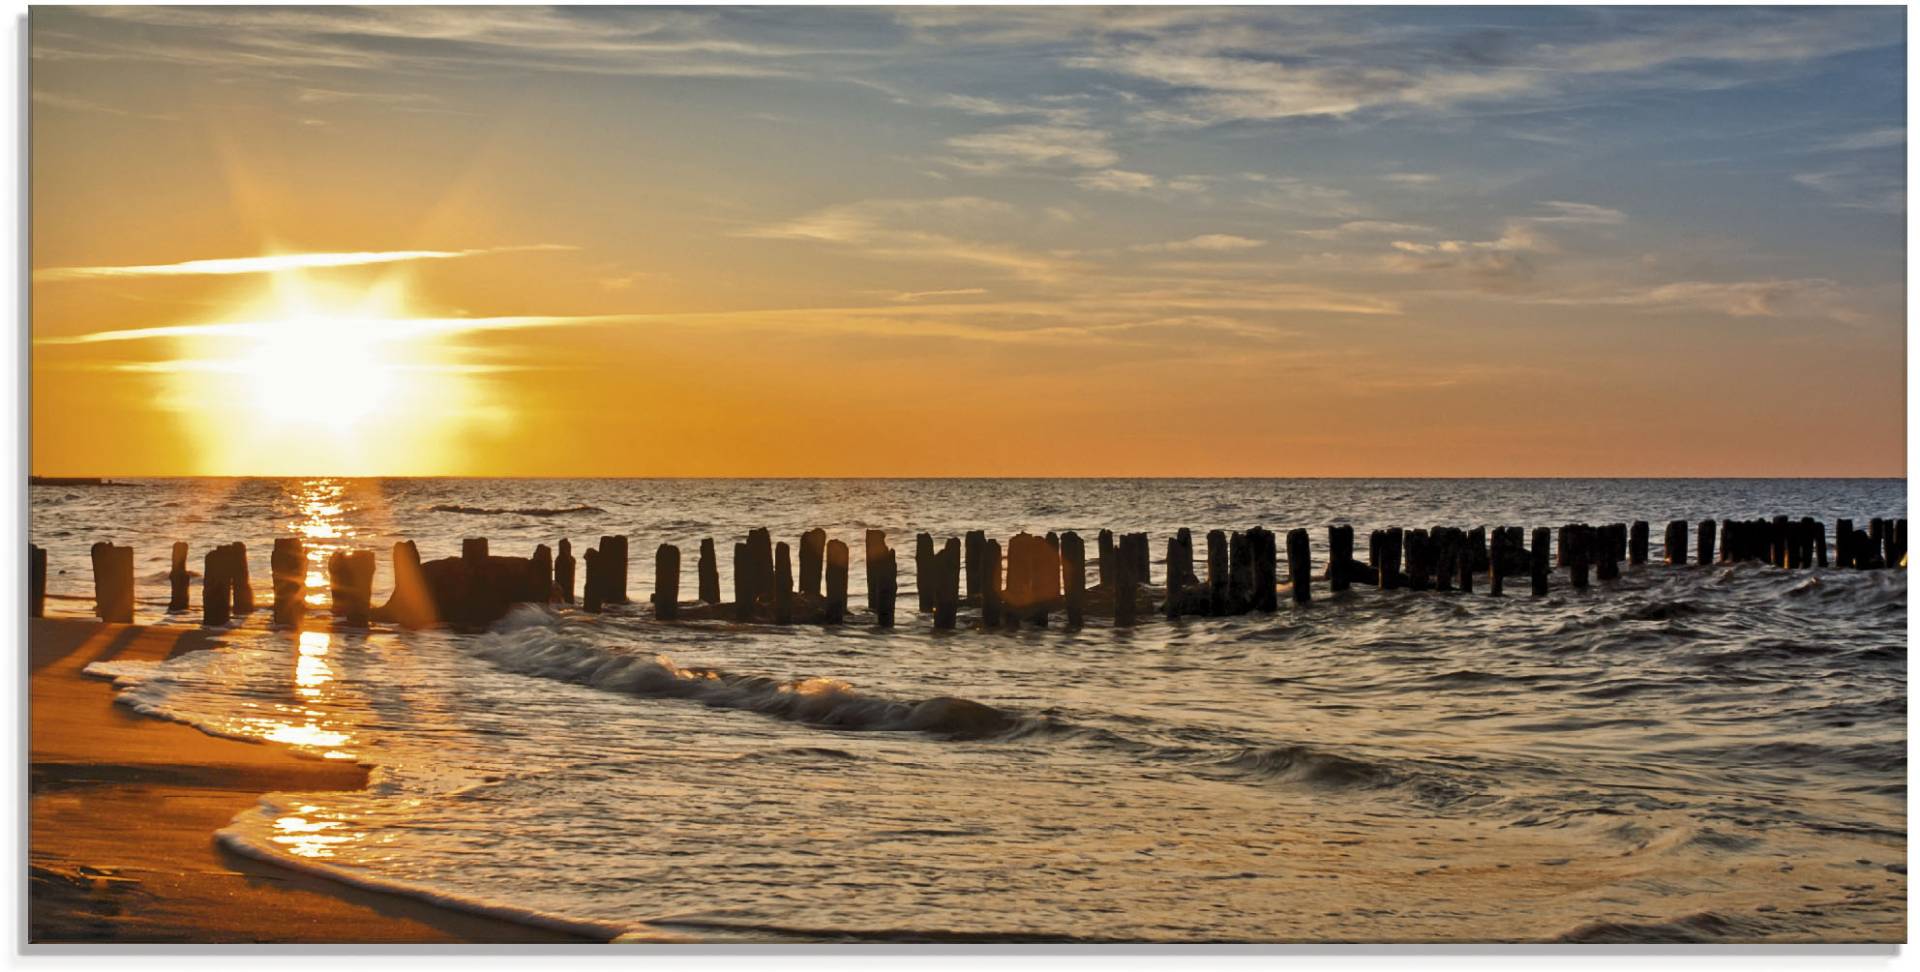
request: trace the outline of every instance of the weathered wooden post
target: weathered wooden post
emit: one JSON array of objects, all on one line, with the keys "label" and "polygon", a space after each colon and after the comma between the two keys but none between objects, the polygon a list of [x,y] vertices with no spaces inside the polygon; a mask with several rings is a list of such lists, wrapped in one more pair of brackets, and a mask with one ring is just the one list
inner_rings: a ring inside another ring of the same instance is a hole
[{"label": "weathered wooden post", "polygon": [[1688,562],[1688,523],[1684,520],[1672,520],[1667,523],[1663,537],[1664,561],[1667,565],[1681,566]]},{"label": "weathered wooden post", "polygon": [[825,623],[836,625],[843,622],[847,609],[848,597],[848,577],[850,562],[849,547],[843,542],[835,539],[828,542],[826,550],[826,583],[827,591]]},{"label": "weathered wooden post", "polygon": [[701,563],[699,563],[699,584],[701,584],[701,601],[715,605],[720,602],[720,555],[714,551],[714,539],[708,536],[707,540],[701,540]]},{"label": "weathered wooden post", "polygon": [[1135,558],[1135,579],[1137,584],[1143,586],[1151,586],[1151,557],[1149,536],[1145,531],[1128,535],[1132,543],[1130,548]]},{"label": "weathered wooden post", "polygon": [[1507,550],[1508,532],[1505,527],[1494,528],[1490,538],[1491,545],[1488,566],[1489,596],[1503,596],[1505,567],[1508,554]]},{"label": "weathered wooden post", "polygon": [[799,557],[800,583],[799,592],[806,600],[817,601],[822,597],[822,583],[825,552],[828,538],[825,529],[815,528],[804,532],[800,539]]},{"label": "weathered wooden post", "polygon": [[338,617],[344,615],[347,605],[344,590],[349,582],[346,572],[345,560],[346,550],[336,549],[328,555],[325,564],[328,583],[329,614]]},{"label": "weathered wooden post", "polygon": [[333,612],[341,617],[343,626],[365,628],[370,620],[372,579],[376,568],[375,555],[369,550],[337,551],[328,559],[332,580]]},{"label": "weathered wooden post", "polygon": [[1288,531],[1286,543],[1289,578],[1291,585],[1292,599],[1297,605],[1311,602],[1311,564],[1309,538],[1306,529],[1296,528]]},{"label": "weathered wooden post", "polygon": [[45,549],[30,543],[28,562],[29,584],[29,617],[40,618],[45,617],[45,607],[47,576],[47,553]]},{"label": "weathered wooden post", "polygon": [[1184,585],[1184,580],[1179,564],[1181,553],[1181,545],[1179,536],[1168,538],[1167,547],[1168,578],[1166,589],[1166,600],[1163,607],[1166,616],[1170,621],[1180,617],[1180,600]]},{"label": "weathered wooden post", "polygon": [[1353,563],[1354,528],[1350,525],[1333,525],[1328,527],[1329,555],[1328,579],[1330,592],[1338,593],[1349,589]]},{"label": "weathered wooden post", "polygon": [[1084,542],[1078,533],[1069,531],[1060,536],[1060,547],[1066,618],[1069,627],[1078,627],[1084,624],[1086,601],[1086,575]]},{"label": "weathered wooden post", "polygon": [[1435,581],[1434,588],[1441,592],[1450,592],[1453,588],[1453,580],[1457,574],[1456,556],[1459,552],[1454,529],[1435,526],[1428,531],[1429,545],[1433,555]]},{"label": "weathered wooden post", "polygon": [[1593,553],[1594,537],[1593,528],[1585,524],[1578,524],[1569,529],[1567,535],[1570,548],[1568,552],[1568,564],[1571,575],[1571,586],[1577,590],[1586,589],[1589,585],[1589,572]]},{"label": "weathered wooden post", "polygon": [[1432,555],[1429,533],[1423,529],[1415,529],[1405,533],[1406,558],[1409,588],[1414,591],[1425,591],[1431,588],[1431,575],[1433,567]]},{"label": "weathered wooden post", "polygon": [[1189,528],[1183,527],[1177,530],[1176,538],[1181,548],[1181,585],[1183,589],[1197,586],[1198,579],[1195,569],[1195,550],[1192,533]]},{"label": "weathered wooden post", "polygon": [[604,580],[601,575],[600,552],[596,549],[590,548],[582,554],[584,577],[581,606],[587,613],[601,613],[603,606]]},{"label": "weathered wooden post", "polygon": [[273,591],[273,625],[297,627],[303,622],[305,607],[306,554],[300,538],[283,537],[274,539],[270,555],[270,574]]},{"label": "weathered wooden post", "polygon": [[984,605],[983,597],[987,586],[986,569],[987,554],[986,549],[987,538],[984,530],[972,530],[963,533],[963,550],[965,561],[965,584],[964,597],[967,602],[979,601]]},{"label": "weathered wooden post", "polygon": [[1137,559],[1127,556],[1111,557],[1111,576],[1113,583],[1110,589],[1113,596],[1112,608],[1114,626],[1119,627],[1133,626],[1136,619],[1136,586],[1135,575]]},{"label": "weathered wooden post", "polygon": [[794,586],[790,545],[783,541],[776,544],[773,586],[773,620],[775,624],[788,625],[793,623]]},{"label": "weathered wooden post", "polygon": [[742,622],[753,621],[756,593],[754,589],[749,550],[746,542],[741,541],[734,544],[733,568],[733,594],[735,620]]},{"label": "weathered wooden post", "polygon": [[117,546],[107,542],[96,542],[91,549],[96,601],[96,615],[104,621],[115,623],[131,623],[133,619],[133,548]]},{"label": "weathered wooden post", "polygon": [[652,599],[656,620],[675,620],[678,616],[679,597],[678,593],[681,569],[680,552],[676,545],[662,543],[656,549],[656,575]]},{"label": "weathered wooden post", "polygon": [[959,588],[961,568],[961,549],[959,540],[949,537],[941,549],[934,562],[936,577],[934,617],[934,628],[942,630],[951,630],[955,627],[959,597]]},{"label": "weathered wooden post", "polygon": [[1907,522],[1905,518],[1896,518],[1890,529],[1890,536],[1892,540],[1893,548],[1890,552],[1891,558],[1889,562],[1889,567],[1905,568],[1908,550],[1907,529]]},{"label": "weathered wooden post", "polygon": [[1785,568],[1787,564],[1787,548],[1789,540],[1789,519],[1782,513],[1773,517],[1770,535],[1769,561],[1775,568]]},{"label": "weathered wooden post", "polygon": [[[250,568],[244,543],[236,542],[229,545],[233,551],[231,555],[233,559],[231,585],[233,614],[246,615],[254,611],[256,606],[250,579]],[[130,548],[127,556],[132,557]]]},{"label": "weathered wooden post", "polygon": [[1649,546],[1649,524],[1645,521],[1636,520],[1631,524],[1628,551],[1628,561],[1630,565],[1638,566],[1647,564]]},{"label": "weathered wooden post", "polygon": [[1533,528],[1531,537],[1530,564],[1531,596],[1545,596],[1549,591],[1551,529],[1544,527]]},{"label": "weathered wooden post", "polygon": [[1835,566],[1844,569],[1849,569],[1854,566],[1851,545],[1852,536],[1854,531],[1851,519],[1842,518],[1837,520],[1835,532]]},{"label": "weathered wooden post", "polygon": [[774,576],[774,550],[770,530],[763,528],[750,529],[746,538],[750,587],[753,593],[757,613],[762,601],[770,603]]},{"label": "weathered wooden post", "polygon": [[553,550],[545,544],[537,544],[529,563],[530,576],[529,587],[540,594],[537,603],[545,605],[553,603]]},{"label": "weathered wooden post", "polygon": [[[980,596],[982,628],[990,630],[1003,624],[1000,582],[1002,549],[997,539],[984,539],[976,548],[979,580],[978,592]],[[969,560],[969,581],[975,577],[974,560]]]},{"label": "weathered wooden post", "polygon": [[1814,520],[1811,525],[1815,557],[1815,567],[1826,568],[1829,564],[1829,558],[1826,535],[1826,529],[1824,521]]},{"label": "weathered wooden post", "polygon": [[877,627],[889,628],[894,627],[898,578],[896,555],[894,549],[883,546],[868,567],[869,577],[869,597]]},{"label": "weathered wooden post", "polygon": [[561,602],[568,604],[575,604],[575,580],[576,562],[569,539],[563,538],[558,543],[558,555],[554,563],[555,583]]},{"label": "weathered wooden post", "polygon": [[1401,587],[1402,573],[1402,562],[1405,539],[1402,527],[1389,527],[1383,533],[1382,541],[1381,574],[1378,584],[1382,590],[1393,590]]},{"label": "weathered wooden post", "polygon": [[1229,614],[1230,586],[1230,565],[1229,542],[1225,531],[1215,529],[1207,533],[1208,554],[1207,565],[1210,614],[1217,617]]},{"label": "weathered wooden post", "polygon": [[1597,556],[1596,572],[1598,579],[1605,581],[1617,580],[1620,576],[1619,559],[1626,545],[1625,538],[1626,530],[1624,524],[1610,524],[1599,528],[1595,552]]},{"label": "weathered wooden post", "polygon": [[1457,586],[1460,592],[1470,594],[1474,589],[1474,577],[1477,571],[1476,547],[1485,545],[1483,528],[1474,528],[1476,530],[1464,533],[1457,529],[1453,531],[1460,546],[1456,561],[1458,576]]},{"label": "weathered wooden post", "polygon": [[1279,561],[1278,538],[1272,531],[1257,526],[1250,529],[1247,535],[1249,551],[1252,557],[1252,608],[1269,614],[1278,610],[1278,567]]},{"label": "weathered wooden post", "polygon": [[923,613],[930,612],[934,605],[934,595],[931,570],[934,557],[933,537],[928,533],[922,532],[916,535],[915,558],[915,581],[919,610]]},{"label": "weathered wooden post", "polygon": [[628,590],[629,568],[629,541],[626,535],[602,536],[599,548],[603,562],[603,571],[606,575],[607,586],[603,598],[607,604],[629,604]]},{"label": "weathered wooden post", "polygon": [[189,573],[187,567],[188,547],[186,543],[176,541],[172,546],[169,576],[170,588],[170,598],[167,610],[168,614],[184,612],[189,609]]},{"label": "weathered wooden post", "polygon": [[1100,530],[1100,535],[1096,540],[1097,548],[1100,555],[1100,588],[1107,590],[1114,590],[1114,534],[1114,530]]},{"label": "weathered wooden post", "polygon": [[1243,532],[1233,531],[1229,539],[1229,569],[1228,596],[1231,614],[1243,614],[1250,610],[1253,602],[1254,577],[1253,558],[1250,538]]},{"label": "weathered wooden post", "polygon": [[489,555],[489,542],[487,538],[462,538],[462,559],[472,563],[485,560]]},{"label": "weathered wooden post", "polygon": [[232,596],[230,566],[231,556],[224,546],[215,546],[206,553],[203,562],[203,625],[210,627],[226,626],[231,620]]}]

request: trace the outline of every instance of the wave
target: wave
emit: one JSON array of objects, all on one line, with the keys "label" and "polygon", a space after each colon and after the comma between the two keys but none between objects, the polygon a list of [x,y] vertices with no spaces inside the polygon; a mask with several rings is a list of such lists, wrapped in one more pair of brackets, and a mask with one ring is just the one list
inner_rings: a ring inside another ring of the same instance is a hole
[{"label": "wave", "polygon": [[486,516],[511,515],[546,517],[585,513],[605,513],[603,509],[589,505],[580,505],[558,508],[497,508],[475,507],[450,504],[440,504],[430,507],[431,511],[436,512]]},{"label": "wave", "polygon": [[909,731],[962,740],[1011,737],[1057,729],[1055,721],[1045,716],[1021,715],[968,699],[944,696],[910,702],[864,696],[843,680],[819,677],[784,680],[766,676],[737,674],[714,669],[681,667],[665,654],[649,656],[621,652],[587,642],[559,628],[556,617],[537,607],[522,607],[477,641],[473,654],[503,670],[642,697],[684,699],[712,707],[744,710],[816,727],[854,731]]}]

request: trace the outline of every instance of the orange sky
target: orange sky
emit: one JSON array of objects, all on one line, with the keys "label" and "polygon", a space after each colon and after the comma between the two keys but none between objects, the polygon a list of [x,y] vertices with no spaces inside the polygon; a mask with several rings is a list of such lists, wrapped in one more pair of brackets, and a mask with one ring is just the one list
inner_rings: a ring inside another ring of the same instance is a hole
[{"label": "orange sky", "polygon": [[[34,9],[32,16],[32,471],[44,475],[298,474],[999,476],[1904,475],[1904,176],[1885,181],[1882,162],[1904,158],[1903,104],[1877,93],[1905,50],[1860,11],[1688,13],[1686,58],[1649,44],[1661,21],[1610,38],[1573,10],[1509,25],[1521,53],[1556,44],[1548,64],[1415,63],[1390,47],[1412,29],[1452,43],[1451,25],[1382,23],[1400,13],[1320,11],[1311,32],[1258,11],[1174,8],[1152,13],[846,11],[786,24],[724,11]],[[1226,26],[1408,77],[1404,86],[1353,88],[1348,75],[1273,70],[1215,39]]]}]

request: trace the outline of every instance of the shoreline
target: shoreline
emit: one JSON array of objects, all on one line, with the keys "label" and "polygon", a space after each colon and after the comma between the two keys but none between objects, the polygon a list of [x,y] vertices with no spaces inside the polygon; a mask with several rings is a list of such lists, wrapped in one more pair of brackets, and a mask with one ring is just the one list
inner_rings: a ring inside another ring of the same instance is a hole
[{"label": "shoreline", "polygon": [[591,939],[440,907],[406,896],[357,888],[227,850],[214,835],[271,791],[360,789],[369,772],[358,764],[315,761],[269,745],[214,737],[186,725],[141,716],[115,704],[111,681],[82,674],[91,662],[114,659],[158,661],[213,646],[215,636],[204,629],[32,618],[28,624],[29,714],[28,946],[167,943],[392,944],[577,943]]}]

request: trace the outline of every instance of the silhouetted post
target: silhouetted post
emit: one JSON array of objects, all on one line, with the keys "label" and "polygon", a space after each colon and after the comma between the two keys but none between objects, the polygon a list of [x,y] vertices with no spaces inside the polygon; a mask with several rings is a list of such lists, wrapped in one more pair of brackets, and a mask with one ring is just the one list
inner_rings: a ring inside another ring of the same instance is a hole
[{"label": "silhouetted post", "polygon": [[607,588],[604,595],[605,602],[609,604],[629,604],[628,590],[629,570],[629,543],[627,535],[602,536],[600,545],[607,581]]},{"label": "silhouetted post", "polygon": [[1532,530],[1530,556],[1531,596],[1545,596],[1549,589],[1551,530],[1545,527],[1539,527]]},{"label": "silhouetted post", "polygon": [[1405,533],[1406,559],[1409,587],[1413,591],[1424,591],[1431,588],[1432,554],[1430,547],[1430,536],[1425,529],[1415,529]]},{"label": "silhouetted post", "polygon": [[1565,524],[1558,528],[1557,537],[1558,541],[1555,556],[1555,568],[1570,566],[1572,545],[1571,534],[1574,528],[1572,524]]},{"label": "silhouetted post", "polygon": [[1198,578],[1195,569],[1195,550],[1191,529],[1182,526],[1176,533],[1176,538],[1181,547],[1182,552],[1181,556],[1182,574],[1180,579],[1183,589],[1197,586]]},{"label": "silhouetted post", "polygon": [[462,543],[462,559],[472,563],[485,560],[489,555],[489,542],[487,538],[463,538]]},{"label": "silhouetted post", "polygon": [[826,624],[841,624],[847,611],[850,556],[848,546],[843,542],[835,539],[828,542],[826,552],[826,578],[827,596],[825,618]]},{"label": "silhouetted post", "polygon": [[1890,567],[1905,567],[1908,549],[1907,530],[1907,522],[1905,518],[1898,518],[1893,521],[1890,531],[1893,547],[1890,553],[1892,558],[1889,563]]},{"label": "silhouetted post", "polygon": [[653,597],[654,615],[659,620],[673,620],[678,617],[679,585],[681,569],[680,552],[677,546],[670,544],[660,544],[656,551],[656,574]]},{"label": "silhouetted post", "polygon": [[934,625],[936,629],[950,630],[955,627],[957,613],[961,567],[961,548],[958,539],[949,537],[934,561],[937,583],[935,592]]},{"label": "silhouetted post", "polygon": [[1235,530],[1229,537],[1229,557],[1230,561],[1228,593],[1231,614],[1243,614],[1251,609],[1254,590],[1254,579],[1253,556],[1250,538],[1244,533]]},{"label": "silhouetted post", "polygon": [[1787,564],[1787,549],[1789,537],[1789,520],[1784,514],[1773,517],[1770,535],[1769,562],[1777,568],[1785,568]]},{"label": "silhouetted post", "polygon": [[987,539],[984,530],[974,530],[965,532],[963,540],[963,551],[965,559],[965,598],[969,603],[983,598],[987,587],[986,570],[987,553],[986,548]]},{"label": "silhouetted post", "polygon": [[770,603],[774,576],[774,551],[770,531],[765,528],[749,529],[746,540],[750,587],[757,612],[762,602]]},{"label": "silhouetted post", "polygon": [[1647,563],[1649,543],[1649,524],[1645,521],[1635,520],[1631,526],[1628,553],[1628,561],[1630,565],[1639,566]]},{"label": "silhouetted post", "polygon": [[590,548],[583,553],[584,580],[582,595],[582,608],[589,613],[601,613],[603,606],[603,589],[604,581],[601,576],[600,555],[598,549]]},{"label": "silhouetted post", "polygon": [[1002,597],[1000,587],[1000,564],[1002,553],[998,540],[984,539],[974,548],[977,553],[977,561],[969,559],[969,581],[974,579],[976,562],[980,585],[977,590],[980,596],[982,628],[988,630],[1002,626]]},{"label": "silhouetted post", "polygon": [[96,615],[104,621],[116,623],[131,623],[133,619],[133,587],[132,548],[116,546],[106,542],[96,542],[91,549],[96,601]]},{"label": "silhouetted post", "polygon": [[1617,580],[1620,575],[1619,558],[1625,551],[1625,524],[1610,524],[1600,528],[1596,546],[1597,561],[1596,566],[1598,579],[1605,581]]},{"label": "silhouetted post", "polygon": [[1349,589],[1353,558],[1354,528],[1350,525],[1333,525],[1328,528],[1329,552],[1328,578],[1330,591],[1337,593]]},{"label": "silhouetted post", "polygon": [[800,539],[799,559],[800,579],[799,591],[804,598],[817,601],[822,595],[821,585],[827,537],[824,529],[816,528],[804,532]]},{"label": "silhouetted post", "polygon": [[894,627],[898,576],[895,550],[883,546],[868,567],[869,577],[869,597],[877,627],[888,628]]},{"label": "silhouetted post", "polygon": [[336,551],[328,558],[330,589],[331,613],[342,618],[342,625],[348,627],[366,627],[369,621],[372,580],[375,569],[375,556],[370,550]]},{"label": "silhouetted post", "polygon": [[217,546],[208,551],[203,560],[203,625],[209,627],[226,626],[231,621],[231,579],[229,567],[230,557],[225,547]]},{"label": "silhouetted post", "polygon": [[1477,539],[1484,543],[1484,534],[1479,527],[1471,532],[1454,531],[1459,550],[1456,557],[1457,585],[1460,592],[1471,594],[1474,589],[1474,577],[1477,570],[1475,552]]},{"label": "silhouetted post", "polygon": [[1854,566],[1851,545],[1853,530],[1852,520],[1843,518],[1837,521],[1835,532],[1835,566],[1844,569],[1849,569]]},{"label": "silhouetted post", "polygon": [[[250,614],[255,608],[255,601],[250,580],[250,571],[245,544],[236,542],[229,545],[233,551],[231,555],[233,559],[231,584],[233,613],[237,615]],[[132,556],[129,548],[128,557]]]},{"label": "silhouetted post", "polygon": [[1812,541],[1815,557],[1815,567],[1826,568],[1829,564],[1829,558],[1827,545],[1825,521],[1813,520],[1811,524]]},{"label": "silhouetted post", "polygon": [[1143,532],[1128,535],[1132,543],[1130,548],[1135,559],[1135,580],[1138,585],[1146,586],[1151,584],[1151,559],[1149,535]]},{"label": "silhouetted post", "polygon": [[1177,536],[1168,538],[1166,555],[1168,566],[1168,574],[1166,598],[1163,606],[1166,617],[1170,620],[1177,619],[1180,615],[1180,599],[1184,584],[1179,563],[1182,554],[1180,540]]},{"label": "silhouetted post", "polygon": [[545,544],[537,544],[529,563],[531,578],[529,584],[530,591],[539,591],[538,603],[545,605],[553,603],[553,550]]},{"label": "silhouetted post", "polygon": [[29,617],[40,618],[45,616],[44,610],[46,595],[47,571],[47,553],[45,549],[30,543],[28,562],[29,584]]},{"label": "silhouetted post", "polygon": [[749,562],[750,556],[747,543],[743,541],[734,543],[733,572],[733,589],[736,621],[747,622],[753,620],[755,592],[752,585],[753,581],[751,568]]},{"label": "silhouetted post", "polygon": [[1716,521],[1709,519],[1701,520],[1697,529],[1697,551],[1698,563],[1704,566],[1711,566],[1714,561],[1717,529]]},{"label": "silhouetted post", "polygon": [[575,604],[575,578],[576,562],[569,539],[563,538],[558,543],[558,555],[554,564],[555,583],[562,603]]},{"label": "silhouetted post", "polygon": [[1278,538],[1273,532],[1262,527],[1252,527],[1247,534],[1248,549],[1251,555],[1252,584],[1251,603],[1253,609],[1269,613],[1276,611],[1278,607],[1278,570],[1279,561]]},{"label": "silhouetted post", "polygon": [[328,583],[329,613],[334,617],[342,616],[346,607],[346,600],[342,593],[347,581],[345,570],[345,550],[335,550],[328,555],[325,563]]},{"label": "silhouetted post", "polygon": [[1491,546],[1488,565],[1489,596],[1503,596],[1505,568],[1508,555],[1507,546],[1509,535],[1506,528],[1500,527],[1493,531],[1490,538]]},{"label": "silhouetted post", "polygon": [[1305,529],[1296,528],[1288,532],[1286,541],[1288,569],[1293,601],[1297,604],[1305,604],[1311,602],[1311,567],[1309,537]]},{"label": "silhouetted post", "polygon": [[1383,531],[1381,565],[1382,569],[1379,584],[1382,590],[1391,590],[1401,587],[1402,566],[1405,538],[1403,528],[1391,527]]},{"label": "silhouetted post", "polygon": [[1086,587],[1085,552],[1083,539],[1076,532],[1067,532],[1060,536],[1060,548],[1066,617],[1069,627],[1078,627],[1084,624],[1085,616]]},{"label": "silhouetted post", "polygon": [[720,604],[720,591],[715,544],[712,538],[704,538],[700,544],[697,563],[697,585],[698,599],[706,604],[715,605]]},{"label": "silhouetted post", "polygon": [[773,620],[775,624],[788,625],[793,624],[793,611],[794,589],[791,552],[789,544],[783,541],[776,544],[773,586]]},{"label": "silhouetted post", "polygon": [[1441,592],[1452,592],[1453,581],[1457,574],[1457,564],[1458,546],[1454,528],[1434,527],[1428,531],[1429,545],[1432,555],[1435,581],[1434,588]]},{"label": "silhouetted post", "polygon": [[[1135,572],[1138,564],[1134,557],[1120,556],[1112,558],[1111,574],[1113,581],[1111,589],[1113,596],[1113,622],[1116,627],[1131,627],[1136,621],[1136,589]],[[1236,540],[1241,537],[1236,533]]]},{"label": "silhouetted post", "polygon": [[186,543],[176,541],[172,546],[169,576],[170,588],[170,597],[167,613],[179,613],[189,609],[189,573],[187,567],[188,547]]},{"label": "silhouetted post", "polygon": [[934,555],[933,539],[929,533],[922,532],[916,535],[915,558],[915,581],[919,610],[924,613],[932,611],[934,604],[934,596],[931,571]]},{"label": "silhouetted post", "polygon": [[298,627],[303,620],[305,607],[306,556],[301,539],[284,537],[275,539],[270,553],[270,575],[273,591],[273,624],[281,626]]},{"label": "silhouetted post", "polygon": [[1228,613],[1230,585],[1230,565],[1229,542],[1225,532],[1217,529],[1208,531],[1207,580],[1211,616],[1222,616]]},{"label": "silhouetted post", "polygon": [[1568,556],[1568,564],[1571,575],[1571,584],[1577,590],[1589,587],[1589,571],[1593,549],[1593,532],[1592,527],[1582,524],[1569,529],[1567,535],[1569,545]]},{"label": "silhouetted post", "polygon": [[1108,529],[1101,529],[1097,535],[1098,585],[1104,589],[1110,590],[1116,582],[1113,575],[1114,543],[1114,533]]},{"label": "silhouetted post", "polygon": [[1663,541],[1665,564],[1677,566],[1686,565],[1688,558],[1687,542],[1688,524],[1683,520],[1672,520],[1666,524]]}]

